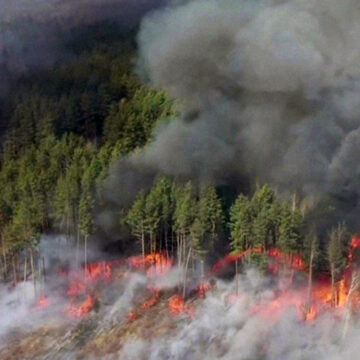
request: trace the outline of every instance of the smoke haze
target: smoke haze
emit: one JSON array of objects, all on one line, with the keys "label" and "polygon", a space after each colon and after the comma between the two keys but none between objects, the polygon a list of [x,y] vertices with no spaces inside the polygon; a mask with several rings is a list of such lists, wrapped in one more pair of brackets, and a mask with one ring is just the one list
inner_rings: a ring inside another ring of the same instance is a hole
[{"label": "smoke haze", "polygon": [[218,281],[216,290],[208,294],[206,299],[199,305],[196,311],[196,317],[194,321],[181,323],[173,337],[165,338],[155,338],[150,341],[145,341],[141,339],[133,339],[128,341],[121,350],[119,358],[124,359],[186,359],[190,360],[209,359],[244,360],[248,359],[275,360],[311,360],[315,359],[324,360],[348,360],[356,358],[356,353],[360,350],[356,339],[359,335],[359,328],[357,324],[353,325],[344,342],[342,340],[343,323],[333,315],[326,314],[312,323],[304,323],[300,321],[296,310],[292,306],[285,310],[282,304],[281,315],[274,321],[273,314],[266,316],[259,314],[249,315],[249,311],[257,302],[268,303],[274,299],[275,294],[265,279],[251,268],[241,278],[240,294],[245,295],[231,305],[225,299],[225,295],[235,291],[235,282],[229,283]]}]

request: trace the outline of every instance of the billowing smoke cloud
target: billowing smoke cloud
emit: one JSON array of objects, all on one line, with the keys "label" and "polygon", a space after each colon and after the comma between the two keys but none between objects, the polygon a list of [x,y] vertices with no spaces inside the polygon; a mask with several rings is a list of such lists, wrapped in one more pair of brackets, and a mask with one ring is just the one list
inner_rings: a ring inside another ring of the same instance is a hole
[{"label": "billowing smoke cloud", "polygon": [[250,179],[258,178],[276,185],[280,189],[311,195],[327,192],[336,193],[352,199],[356,204],[359,198],[360,180],[360,4],[355,0],[258,1],[234,0],[198,0],[158,11],[144,21],[139,35],[140,55],[139,69],[154,85],[168,89],[172,96],[182,101],[182,116],[159,129],[156,140],[141,155],[134,158],[134,163],[147,164],[167,174],[211,178],[225,183],[229,177],[244,176]]}]

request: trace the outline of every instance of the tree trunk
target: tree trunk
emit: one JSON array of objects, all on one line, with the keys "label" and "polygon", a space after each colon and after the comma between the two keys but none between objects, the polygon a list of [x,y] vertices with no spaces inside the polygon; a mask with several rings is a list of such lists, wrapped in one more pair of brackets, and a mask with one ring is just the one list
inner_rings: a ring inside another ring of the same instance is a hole
[{"label": "tree trunk", "polygon": [[169,258],[170,253],[169,255],[168,240],[168,225],[166,225],[165,228],[165,240],[164,238],[165,244],[165,250],[167,258]]},{"label": "tree trunk", "polygon": [[36,276],[34,264],[34,259],[33,250],[34,249],[30,248],[30,261],[32,276],[34,288],[34,292],[36,295]]},{"label": "tree trunk", "polygon": [[23,282],[26,282],[27,280],[27,252],[25,252],[24,267],[24,275]]},{"label": "tree trunk", "polygon": [[2,239],[2,248],[3,264],[3,273],[4,281],[6,280],[8,271],[7,266],[7,260],[5,247],[5,243],[3,237]]},{"label": "tree trunk", "polygon": [[238,259],[236,259],[235,264],[235,279],[236,291],[236,295],[238,295],[239,287],[239,278],[238,263]]},{"label": "tree trunk", "polygon": [[311,249],[309,265],[308,284],[307,300],[306,309],[306,318],[307,316],[311,310],[312,306],[312,290],[313,272],[313,262],[314,254],[314,250],[313,248]]},{"label": "tree trunk", "polygon": [[144,261],[145,258],[145,237],[144,230],[142,230],[141,235],[141,239],[142,253],[142,257]]},{"label": "tree trunk", "polygon": [[181,255],[180,248],[181,250],[180,245],[181,245],[180,242],[180,235],[178,232],[176,236],[177,244],[177,255],[178,265],[181,266]]},{"label": "tree trunk", "polygon": [[80,244],[80,238],[79,225],[78,227],[76,237],[76,251],[75,260],[76,258],[75,262],[77,269],[79,266],[79,260]]},{"label": "tree trunk", "polygon": [[42,258],[42,265],[43,279],[44,289],[45,287],[46,279],[46,275],[45,262],[44,255]]},{"label": "tree trunk", "polygon": [[17,283],[17,273],[16,266],[15,255],[13,255],[12,259],[13,273],[13,278],[14,284],[16,287]]},{"label": "tree trunk", "polygon": [[331,306],[334,307],[336,306],[336,297],[335,280],[335,267],[333,263],[331,265]]},{"label": "tree trunk", "polygon": [[190,248],[188,252],[187,260],[186,261],[184,274],[183,289],[183,297],[185,300],[186,291],[186,287],[187,273],[189,262],[191,254],[192,249]]},{"label": "tree trunk", "polygon": [[84,264],[85,262],[84,267],[84,276],[86,280],[87,272],[87,240],[88,236],[86,235],[85,234],[84,241]]},{"label": "tree trunk", "polygon": [[359,290],[360,286],[360,269],[355,269],[357,270],[353,270],[351,283],[348,295],[346,301],[345,313],[344,322],[343,334],[343,338],[344,340],[346,336],[348,331],[351,319],[352,311],[352,298],[355,292]]},{"label": "tree trunk", "polygon": [[185,266],[186,252],[186,236],[187,235],[183,234],[183,238],[182,243],[183,243],[182,258]]}]

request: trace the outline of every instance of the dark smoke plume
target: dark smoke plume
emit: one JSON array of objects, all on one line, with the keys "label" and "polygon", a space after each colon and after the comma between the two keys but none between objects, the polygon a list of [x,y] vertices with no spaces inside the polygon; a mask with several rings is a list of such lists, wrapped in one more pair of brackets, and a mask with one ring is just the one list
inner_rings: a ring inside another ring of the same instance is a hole
[{"label": "dark smoke plume", "polygon": [[269,182],[284,191],[294,191],[309,196],[331,193],[358,204],[360,184],[360,4],[357,0],[256,1],[236,0],[196,0],[159,11],[143,20],[139,38],[140,56],[139,69],[154,85],[168,89],[172,96],[182,101],[182,116],[159,129],[156,140],[140,156],[136,155],[133,162],[147,165],[168,174],[211,178],[219,183],[240,176]]}]

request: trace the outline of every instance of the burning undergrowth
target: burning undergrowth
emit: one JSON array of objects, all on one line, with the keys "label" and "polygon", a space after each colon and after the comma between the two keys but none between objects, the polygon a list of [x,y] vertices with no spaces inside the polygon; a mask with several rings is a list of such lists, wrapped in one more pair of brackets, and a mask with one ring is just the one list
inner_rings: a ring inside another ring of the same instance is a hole
[{"label": "burning undergrowth", "polygon": [[[257,248],[237,255],[230,255],[219,261],[203,277],[179,268],[166,254],[158,253],[115,260],[93,262],[77,270],[66,271],[60,267],[57,276],[62,279],[58,288],[48,287],[35,291],[30,283],[20,284],[3,299],[2,309],[6,309],[3,318],[1,336],[7,345],[0,348],[1,359],[57,357],[67,359],[83,358],[132,359],[195,359],[205,358],[244,359],[346,359],[355,356],[358,347],[355,339],[360,330],[356,315],[360,294],[350,291],[357,270],[353,263],[360,245],[360,239],[355,236],[352,240],[349,256],[349,264],[344,277],[335,287],[337,294],[334,303],[330,280],[324,275],[315,280],[309,288],[307,269],[303,260],[297,256],[289,258],[276,249],[266,251]],[[253,267],[243,266],[253,253],[268,257],[267,276]],[[238,262],[243,265],[240,275],[231,280],[221,279],[221,274]]]}]

